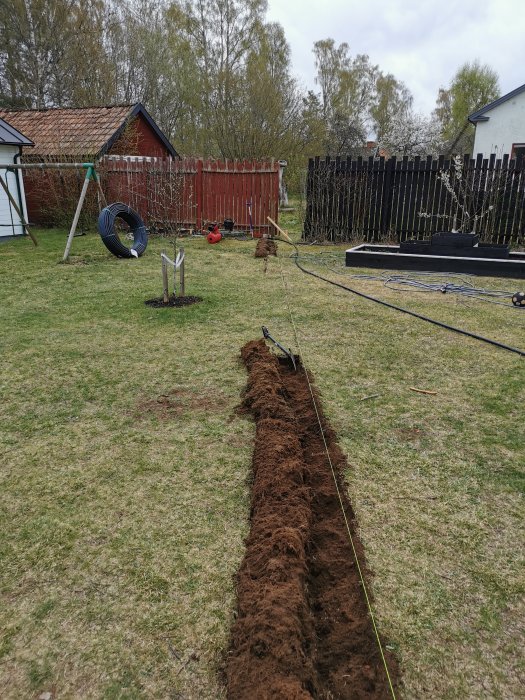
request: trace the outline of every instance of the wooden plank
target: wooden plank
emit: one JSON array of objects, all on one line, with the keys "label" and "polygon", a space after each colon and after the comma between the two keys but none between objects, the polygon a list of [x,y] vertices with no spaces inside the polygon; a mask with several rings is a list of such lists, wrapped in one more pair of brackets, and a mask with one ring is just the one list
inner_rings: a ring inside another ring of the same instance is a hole
[{"label": "wooden plank", "polygon": [[197,166],[197,170],[195,184],[195,195],[196,217],[196,230],[201,231],[203,224],[203,161],[199,159],[196,164]]},{"label": "wooden plank", "polygon": [[500,199],[502,203],[502,211],[499,217],[500,221],[503,219],[504,225],[499,227],[499,232],[498,241],[504,242],[516,240],[522,232],[516,225],[519,218],[519,208],[521,172],[518,168],[508,173],[503,190],[500,194]]},{"label": "wooden plank", "polygon": [[[167,263],[164,257],[161,255],[162,274],[163,284],[163,301],[166,305],[169,301],[168,277],[168,270]],[[165,254],[165,252],[163,249],[162,253]]]},{"label": "wooden plank", "polygon": [[180,265],[179,272],[179,276],[180,296],[183,297],[185,296],[185,256],[184,247],[180,247],[180,252],[182,256],[182,261]]},{"label": "wooden plank", "polygon": [[400,184],[400,195],[399,204],[400,210],[398,218],[398,239],[403,241],[406,236],[407,204],[408,191],[409,187],[408,176],[408,156],[404,155],[401,160],[400,177],[399,186]]},{"label": "wooden plank", "polygon": [[89,178],[86,173],[80,197],[78,201],[77,206],[70,231],[68,237],[63,257],[64,263],[68,259],[72,243],[73,237],[74,237],[79,218],[83,205],[89,183]]},{"label": "wooden plank", "polygon": [[375,169],[377,181],[378,195],[375,203],[376,209],[376,219],[375,224],[376,228],[375,237],[375,241],[380,241],[381,239],[383,206],[384,188],[386,171],[385,170],[385,159],[382,155],[375,158]]},{"label": "wooden plank", "polygon": [[423,171],[425,164],[418,155],[414,160],[414,175],[413,186],[412,205],[410,214],[409,229],[409,236],[412,238],[419,238],[419,218],[418,214],[420,210],[423,186]]},{"label": "wooden plank", "polygon": [[390,222],[392,209],[393,189],[393,173],[395,170],[396,157],[391,157],[385,163],[385,172],[383,190],[381,220],[381,237],[384,238],[388,235],[390,228]]},{"label": "wooden plank", "polygon": [[421,199],[420,202],[418,215],[419,221],[419,231],[418,238],[423,239],[427,236],[430,229],[430,220],[425,216],[420,216],[421,213],[430,213],[428,204],[430,191],[431,191],[432,173],[432,163],[433,159],[432,155],[427,155],[424,167],[424,176]]},{"label": "wooden plank", "polygon": [[525,230],[525,168],[522,167],[517,176],[516,189],[518,194],[516,207],[517,213],[516,224],[512,235],[512,239],[508,242],[515,244],[518,244],[518,242],[523,240],[523,233]]},{"label": "wooden plank", "polygon": [[420,156],[416,156],[410,164],[409,170],[410,174],[410,188],[408,194],[408,201],[406,225],[406,238],[412,238],[416,229],[414,221],[415,217],[418,186],[419,171],[420,165]]},{"label": "wooden plank", "polygon": [[314,160],[309,157],[306,176],[305,191],[306,199],[305,218],[303,230],[304,239],[307,239],[314,236],[313,229],[313,216],[314,198],[312,192],[312,180],[314,176]]},{"label": "wooden plank", "polygon": [[346,160],[341,158],[339,160],[338,180],[339,186],[339,195],[337,209],[337,227],[339,232],[339,236],[342,241],[347,240],[347,224],[345,214],[347,183]]},{"label": "wooden plank", "polygon": [[342,226],[345,233],[345,240],[349,240],[350,238],[352,227],[352,173],[351,169],[352,165],[352,161],[351,157],[347,157],[345,163],[343,185],[344,194],[343,199],[343,215],[342,213],[343,222]]}]

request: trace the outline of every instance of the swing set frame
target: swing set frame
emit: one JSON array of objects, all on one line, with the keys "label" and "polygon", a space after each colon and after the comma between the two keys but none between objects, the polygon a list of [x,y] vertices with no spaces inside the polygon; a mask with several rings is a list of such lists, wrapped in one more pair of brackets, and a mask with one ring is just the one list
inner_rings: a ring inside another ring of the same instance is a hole
[{"label": "swing set frame", "polygon": [[[63,257],[63,262],[67,262],[70,252],[73,238],[75,234],[89,184],[92,180],[95,183],[103,206],[108,206],[100,182],[100,178],[96,170],[96,164],[92,162],[78,163],[44,163],[25,163],[11,164],[4,166],[0,166],[0,170],[10,171],[23,170],[62,170],[66,169],[85,170],[85,177],[68,237]],[[23,213],[13,197],[2,174],[0,174],[0,185],[6,194],[12,206],[20,218],[21,224],[33,242],[36,247],[38,244],[36,238],[30,230],[29,224],[25,219]]]}]

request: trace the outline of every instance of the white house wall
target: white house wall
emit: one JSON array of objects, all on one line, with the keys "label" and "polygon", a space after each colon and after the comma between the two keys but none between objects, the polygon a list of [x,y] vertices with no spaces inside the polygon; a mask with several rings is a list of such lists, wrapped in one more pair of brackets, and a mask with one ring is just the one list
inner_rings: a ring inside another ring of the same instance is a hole
[{"label": "white house wall", "polygon": [[[27,222],[27,214],[23,181],[20,171],[16,172],[7,172],[2,166],[14,164],[14,157],[20,152],[17,146],[0,146],[0,173],[6,182],[10,192],[19,207],[20,201],[20,197],[17,185],[18,180],[22,202],[22,207],[23,214]],[[9,237],[15,235],[24,235],[24,230],[19,216],[11,204],[4,190],[0,186],[0,237]]]},{"label": "white house wall", "polygon": [[499,157],[505,154],[510,154],[513,143],[525,143],[525,92],[523,92],[487,112],[484,116],[490,117],[488,121],[482,122],[477,122],[476,127],[474,149],[474,155],[481,153],[486,157],[495,152]]}]

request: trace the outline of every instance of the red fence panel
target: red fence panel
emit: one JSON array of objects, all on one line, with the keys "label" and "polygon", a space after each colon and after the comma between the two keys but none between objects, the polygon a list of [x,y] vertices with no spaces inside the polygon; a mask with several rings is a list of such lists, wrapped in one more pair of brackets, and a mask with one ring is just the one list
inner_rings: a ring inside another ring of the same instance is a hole
[{"label": "red fence panel", "polygon": [[[220,222],[227,218],[234,219],[236,229],[248,230],[250,224],[250,210],[252,226],[257,230],[268,230],[267,216],[277,220],[279,199],[279,161],[220,161],[189,158],[179,160],[163,157],[124,156],[106,156],[96,165],[108,203],[119,201],[126,203],[138,212],[151,228],[166,230],[180,228],[202,229],[206,222]],[[46,170],[24,172],[30,222],[63,227],[70,224],[75,210],[85,174],[82,170]],[[99,203],[96,188],[89,187],[81,221],[87,225],[98,215]]]},{"label": "red fence panel", "polygon": [[267,216],[276,219],[278,212],[278,197],[279,167],[278,162],[222,161],[204,161],[202,165],[202,219],[209,221],[222,221],[225,217],[234,219],[236,227],[246,229],[250,226],[250,206],[253,226],[259,229],[269,227]]},{"label": "red fence panel", "polygon": [[179,226],[200,229],[208,222],[220,222],[227,218],[232,218],[237,229],[248,229],[250,225],[250,209],[253,228],[267,229],[269,225],[267,216],[277,220],[279,197],[279,162],[220,161],[196,159],[192,158],[182,159],[111,156],[102,160],[100,167],[101,179],[108,201],[123,201],[138,211],[149,226],[165,227],[169,224]]}]

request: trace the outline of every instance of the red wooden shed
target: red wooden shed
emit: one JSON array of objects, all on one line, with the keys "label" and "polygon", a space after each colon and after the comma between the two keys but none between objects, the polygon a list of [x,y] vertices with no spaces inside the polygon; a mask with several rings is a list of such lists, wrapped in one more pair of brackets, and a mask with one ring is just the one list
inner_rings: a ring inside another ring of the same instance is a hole
[{"label": "red wooden shed", "polygon": [[[144,156],[179,159],[178,153],[141,103],[124,105],[80,108],[56,108],[41,110],[0,110],[0,117],[8,120],[10,124],[23,133],[35,144],[31,152],[23,155],[22,162],[77,162],[96,161],[106,155]],[[27,204],[29,220],[35,223],[62,223],[50,220],[49,212],[57,210],[57,198],[68,199],[65,189],[74,189],[73,202],[78,198],[75,183],[66,182],[64,177],[48,171],[34,173],[30,171],[25,175]]]}]

